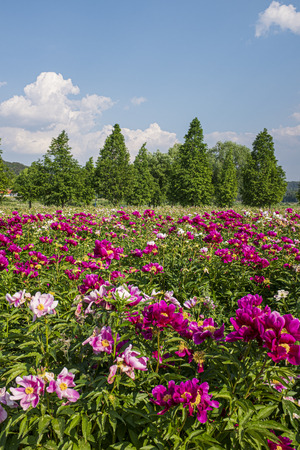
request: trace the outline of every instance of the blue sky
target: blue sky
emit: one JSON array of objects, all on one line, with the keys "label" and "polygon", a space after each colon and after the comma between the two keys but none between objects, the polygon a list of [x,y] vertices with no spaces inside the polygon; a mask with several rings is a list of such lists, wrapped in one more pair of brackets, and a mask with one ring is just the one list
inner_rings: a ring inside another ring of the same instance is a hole
[{"label": "blue sky", "polygon": [[75,157],[83,164],[91,155],[96,160],[107,136],[116,122],[120,124],[132,159],[145,141],[150,151],[166,151],[176,142],[183,142],[191,121],[195,116],[200,120],[208,146],[212,147],[217,141],[232,140],[251,148],[256,135],[266,127],[274,139],[276,157],[286,172],[288,180],[300,180],[300,0],[283,1],[247,0],[60,0],[12,0],[0,3],[1,30],[0,49],[0,134],[4,159],[29,164],[43,155],[47,150],[53,137],[57,137],[64,128],[68,134]]}]

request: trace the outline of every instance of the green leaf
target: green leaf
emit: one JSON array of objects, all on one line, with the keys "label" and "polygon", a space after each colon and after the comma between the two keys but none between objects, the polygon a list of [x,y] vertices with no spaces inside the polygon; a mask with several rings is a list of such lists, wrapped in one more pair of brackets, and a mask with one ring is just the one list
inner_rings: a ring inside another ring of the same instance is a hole
[{"label": "green leaf", "polygon": [[63,438],[65,427],[65,419],[61,417],[56,418],[52,419],[51,423],[54,431],[56,433],[60,440],[63,440]]},{"label": "green leaf", "polygon": [[22,420],[19,427],[19,433],[18,438],[23,437],[24,437],[26,433],[28,430],[27,416],[25,416]]},{"label": "green leaf", "polygon": [[259,411],[256,417],[258,419],[264,419],[270,415],[271,415],[272,412],[277,409],[277,405],[273,406],[268,406],[261,409]]},{"label": "green leaf", "polygon": [[83,417],[82,415],[82,433],[85,440],[86,441],[87,441],[91,432],[91,430],[92,426],[90,421],[88,417],[84,415]]},{"label": "green leaf", "polygon": [[48,415],[41,417],[38,423],[38,432],[40,435],[44,432],[45,428],[47,428],[51,420],[51,417]]}]

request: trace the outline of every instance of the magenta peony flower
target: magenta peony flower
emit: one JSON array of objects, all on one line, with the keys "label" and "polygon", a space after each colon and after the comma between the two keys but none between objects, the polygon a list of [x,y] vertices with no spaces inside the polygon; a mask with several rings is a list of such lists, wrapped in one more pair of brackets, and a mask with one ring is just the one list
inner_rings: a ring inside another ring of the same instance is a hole
[{"label": "magenta peony flower", "polygon": [[153,263],[149,262],[151,263],[147,264],[141,268],[141,271],[144,272],[150,272],[154,274],[161,273],[163,272],[163,267],[157,263]]},{"label": "magenta peony flower", "polygon": [[224,338],[224,324],[219,328],[217,328],[217,325],[212,318],[207,318],[209,319],[204,319],[203,323],[199,322],[196,331],[193,332],[193,334],[192,338],[195,344],[198,345],[205,341],[206,339],[210,337],[214,339],[215,340],[220,340]]},{"label": "magenta peony flower", "polygon": [[[296,448],[291,446],[292,442],[289,438],[281,436],[278,436],[279,442],[280,443],[276,443],[268,439],[267,438],[269,449],[272,450],[296,450]],[[275,434],[273,431],[272,432]]]},{"label": "magenta peony flower", "polygon": [[27,410],[31,406],[36,407],[39,402],[40,395],[44,393],[44,388],[45,384],[43,380],[33,375],[25,376],[23,378],[19,377],[16,378],[16,383],[24,387],[19,388],[9,388],[13,395],[10,396],[10,400],[20,400],[20,406],[24,409],[22,410]]},{"label": "magenta peony flower", "polygon": [[42,294],[38,291],[32,298],[30,302],[29,307],[33,312],[34,314],[33,321],[35,321],[37,317],[38,318],[47,314],[55,314],[55,309],[58,303],[58,301],[54,301],[54,299],[53,295],[49,294]]},{"label": "magenta peony flower", "polygon": [[92,336],[85,340],[82,344],[83,345],[84,345],[88,343],[92,346],[94,354],[98,354],[102,352],[106,352],[106,353],[110,354],[113,352],[114,344],[114,340],[111,329],[108,325],[108,327],[104,326],[100,331],[96,328],[94,331]]},{"label": "magenta peony flower", "polygon": [[61,399],[64,398],[71,402],[75,402],[79,399],[80,395],[77,391],[71,388],[76,386],[74,382],[73,382],[75,375],[67,370],[67,368],[64,368],[57,377],[56,381],[52,380],[46,390],[50,393],[56,392],[58,397]]},{"label": "magenta peony flower", "polygon": [[8,259],[4,256],[2,255],[0,255],[0,271],[2,271],[4,270],[8,267],[9,263]]},{"label": "magenta peony flower", "polygon": [[157,399],[151,401],[160,406],[164,406],[164,410],[158,413],[160,415],[165,413],[170,408],[179,404],[183,404],[183,407],[189,407],[189,415],[197,414],[197,418],[201,423],[205,423],[207,420],[207,411],[212,410],[212,408],[219,408],[219,402],[210,399],[212,396],[208,394],[209,386],[207,382],[198,385],[199,380],[195,378],[192,380],[188,380],[177,385],[176,386],[173,380],[169,381],[168,389],[161,385],[157,386],[152,391],[152,395]]}]

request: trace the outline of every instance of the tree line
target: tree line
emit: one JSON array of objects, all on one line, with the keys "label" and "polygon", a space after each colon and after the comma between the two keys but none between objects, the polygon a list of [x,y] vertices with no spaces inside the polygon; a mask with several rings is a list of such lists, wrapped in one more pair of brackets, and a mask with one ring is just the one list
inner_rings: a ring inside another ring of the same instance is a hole
[{"label": "tree line", "polygon": [[[115,205],[125,203],[135,206],[146,205],[180,204],[184,206],[195,206],[215,204],[220,207],[230,207],[237,199],[249,206],[270,207],[283,199],[287,185],[284,172],[276,160],[273,139],[266,129],[259,133],[253,143],[253,150],[230,141],[219,142],[210,150],[204,140],[203,130],[199,121],[196,117],[191,123],[183,144],[175,144],[166,154],[159,151],[152,153],[147,150],[146,143],[141,146],[132,164],[120,126],[116,124],[100,150],[98,158],[95,165],[91,157],[82,167],[72,155],[67,133],[63,130],[57,138],[53,138],[49,148],[43,157],[21,172],[14,181],[13,190],[21,200],[28,201],[30,207],[32,202],[37,200],[46,205],[54,205],[62,207],[69,204],[84,205],[91,204],[97,198],[105,199]],[[0,152],[0,190],[4,190],[5,180],[2,157]]]}]

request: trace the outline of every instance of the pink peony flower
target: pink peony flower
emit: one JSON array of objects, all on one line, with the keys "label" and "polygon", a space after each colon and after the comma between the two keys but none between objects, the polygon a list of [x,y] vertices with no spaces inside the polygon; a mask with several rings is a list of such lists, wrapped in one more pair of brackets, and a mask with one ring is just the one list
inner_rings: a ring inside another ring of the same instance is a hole
[{"label": "pink peony flower", "polygon": [[138,370],[147,371],[147,362],[149,358],[144,357],[136,358],[140,353],[133,351],[131,343],[120,356],[118,356],[116,360],[117,364],[110,367],[110,371],[108,379],[109,384],[113,383],[115,377],[118,369],[126,374],[134,380],[135,378],[134,369]]},{"label": "pink peony flower", "polygon": [[103,326],[100,332],[97,328],[94,330],[93,335],[83,342],[82,345],[89,343],[92,347],[95,354],[98,354],[102,352],[107,352],[105,353],[111,354],[113,350],[114,344],[114,339],[113,337],[111,328],[108,326],[109,327]]},{"label": "pink peony flower", "polygon": [[5,386],[4,388],[0,388],[0,423],[2,423],[7,417],[7,413],[5,409],[1,406],[1,403],[8,406],[12,408],[16,408],[18,405],[17,403],[11,400],[11,395],[7,392]]},{"label": "pink peony flower", "polygon": [[20,406],[24,409],[22,410],[27,410],[31,406],[36,407],[39,402],[40,395],[44,393],[44,387],[45,385],[43,380],[33,375],[25,376],[23,378],[19,377],[16,378],[16,383],[22,386],[21,388],[9,388],[13,395],[10,396],[10,400],[20,400]]},{"label": "pink peony flower", "polygon": [[74,382],[73,382],[75,375],[67,370],[67,368],[64,368],[57,377],[56,381],[52,380],[46,390],[50,393],[56,392],[57,395],[60,399],[65,398],[71,402],[75,402],[79,399],[80,395],[77,391],[71,388],[76,386]]}]

